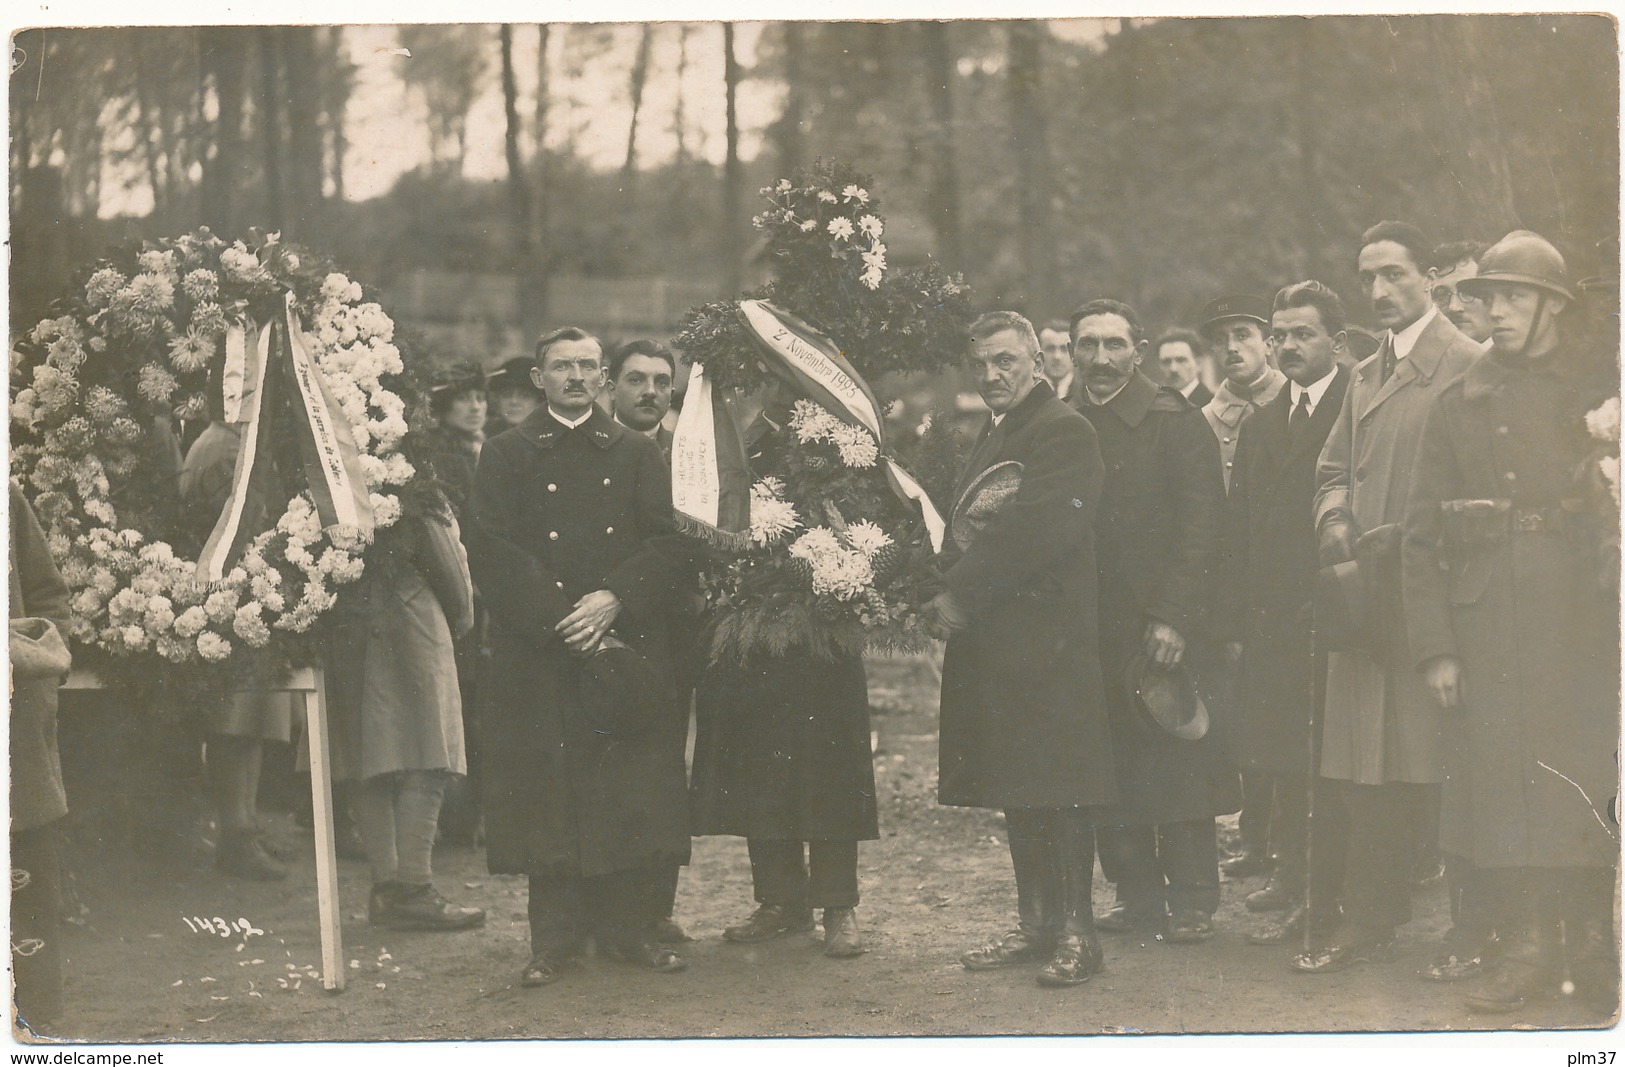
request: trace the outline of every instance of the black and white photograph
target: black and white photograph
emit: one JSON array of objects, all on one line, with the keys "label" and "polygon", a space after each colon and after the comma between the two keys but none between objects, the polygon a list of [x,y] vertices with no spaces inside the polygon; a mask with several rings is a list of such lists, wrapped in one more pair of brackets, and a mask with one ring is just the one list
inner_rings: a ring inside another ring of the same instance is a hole
[{"label": "black and white photograph", "polygon": [[457,9],[28,7],[7,19],[11,1049],[292,1055],[937,1056],[938,1042],[785,1040],[955,1038],[942,1054],[1297,1055],[1428,1058],[1519,1048],[1560,1064],[1612,1064],[1620,1011],[1620,98],[1618,21],[1608,12],[1303,13],[880,9],[477,4]]}]

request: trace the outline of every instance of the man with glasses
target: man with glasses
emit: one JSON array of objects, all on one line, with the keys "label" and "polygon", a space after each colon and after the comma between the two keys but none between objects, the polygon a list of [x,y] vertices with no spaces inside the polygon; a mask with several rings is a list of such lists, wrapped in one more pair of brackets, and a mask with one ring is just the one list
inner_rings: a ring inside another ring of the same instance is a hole
[{"label": "man with glasses", "polygon": [[1491,342],[1491,328],[1486,304],[1469,291],[1472,287],[1462,288],[1460,283],[1477,277],[1480,259],[1485,249],[1482,243],[1470,240],[1446,242],[1434,249],[1431,257],[1433,265],[1428,272],[1430,295],[1435,306],[1459,329],[1487,350]]}]

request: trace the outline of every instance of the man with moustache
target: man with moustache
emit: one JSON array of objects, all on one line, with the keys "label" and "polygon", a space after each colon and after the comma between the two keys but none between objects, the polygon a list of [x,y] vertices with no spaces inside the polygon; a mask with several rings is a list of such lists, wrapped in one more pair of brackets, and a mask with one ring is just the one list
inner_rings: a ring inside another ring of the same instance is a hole
[{"label": "man with moustache", "polygon": [[1179,326],[1165,331],[1152,345],[1152,356],[1163,372],[1163,383],[1177,390],[1194,406],[1201,408],[1214,397],[1202,379],[1202,362],[1206,358],[1201,337],[1194,331]]},{"label": "man with moustache", "polygon": [[1486,247],[1479,241],[1463,240],[1444,243],[1433,250],[1428,276],[1431,297],[1436,307],[1460,330],[1487,350],[1490,346],[1491,327],[1485,305],[1468,290],[1462,290],[1459,283],[1477,277],[1479,261]]},{"label": "man with moustache", "polygon": [[[1489,353],[1443,390],[1427,417],[1408,506],[1403,554],[1410,651],[1420,678],[1463,735],[1444,785],[1442,835],[1448,851],[1472,858],[1481,880],[1493,883],[1502,956],[1486,982],[1471,989],[1466,1005],[1475,1012],[1507,1012],[1553,996],[1567,983],[1589,1007],[1606,1016],[1619,1010],[1618,958],[1613,939],[1614,884],[1620,844],[1612,806],[1619,790],[1618,488],[1599,467],[1596,423],[1618,424],[1618,372],[1582,357],[1563,335],[1572,298],[1563,258],[1547,240],[1529,231],[1514,231],[1482,254],[1477,277],[1462,284],[1485,305],[1494,344]],[[1605,400],[1613,404],[1611,419],[1599,415]]]},{"label": "man with moustache", "polygon": [[1090,809],[1115,799],[1110,738],[1099,657],[1093,529],[1103,470],[1093,431],[1038,378],[1040,349],[1029,321],[1014,312],[990,312],[970,326],[969,363],[992,416],[960,476],[944,559],[944,590],[923,611],[929,627],[948,641],[942,675],[939,798],[943,804],[1003,808],[1017,892],[1018,928],[960,957],[963,966],[974,971],[1037,963],[1039,984],[1056,987],[1080,985],[1100,970],[1103,956],[1095,936],[1091,898],[1094,846]]},{"label": "man with moustache", "polygon": [[1102,299],[1081,305],[1071,315],[1073,349],[1083,387],[1073,404],[1095,429],[1106,471],[1096,535],[1100,599],[1100,645],[1119,796],[1118,803],[1097,814],[1097,836],[1103,868],[1114,874],[1121,903],[1101,919],[1102,929],[1166,928],[1173,943],[1207,941],[1219,899],[1215,816],[1238,810],[1239,782],[1228,755],[1222,726],[1193,741],[1150,728],[1138,715],[1130,672],[1139,653],[1152,670],[1188,669],[1198,680],[1215,666],[1206,634],[1224,489],[1215,439],[1201,415],[1171,387],[1159,387],[1137,370],[1147,347],[1137,316],[1125,303]]},{"label": "man with moustache", "polygon": [[485,716],[487,862],[492,873],[528,875],[531,960],[519,977],[525,988],[553,983],[591,935],[606,953],[662,973],[684,969],[683,957],[656,940],[665,901],[654,892],[665,872],[689,858],[684,751],[686,719],[669,681],[673,672],[668,609],[691,569],[690,546],[674,529],[668,469],[653,441],[612,421],[594,402],[605,381],[601,345],[583,330],[567,327],[540,339],[532,381],[547,399],[513,431],[492,437],[481,452],[472,504],[475,531],[468,542],[471,567],[492,618],[492,695]]},{"label": "man with moustache", "polygon": [[1057,398],[1066,401],[1070,396],[1074,381],[1075,370],[1070,347],[1070,341],[1066,321],[1058,319],[1052,319],[1045,322],[1037,334],[1041,348],[1042,374],[1052,387]]},{"label": "man with moustache", "polygon": [[1203,311],[1200,332],[1218,354],[1223,377],[1217,392],[1201,410],[1219,443],[1225,486],[1229,487],[1240,426],[1247,417],[1272,400],[1288,380],[1270,362],[1268,307],[1263,300],[1249,296],[1224,296],[1210,302]]},{"label": "man with moustache", "polygon": [[639,339],[621,345],[609,359],[608,376],[611,387],[611,413],[616,422],[648,437],[658,445],[663,455],[669,460],[672,446],[673,432],[664,426],[663,420],[670,409],[676,360],[670,350],[650,339]]},{"label": "man with moustache", "polygon": [[1316,772],[1311,758],[1312,688],[1309,624],[1318,566],[1318,546],[1311,512],[1319,453],[1338,414],[1351,374],[1338,360],[1344,345],[1345,309],[1334,291],[1312,279],[1282,288],[1274,298],[1270,329],[1281,372],[1291,383],[1242,424],[1225,512],[1221,558],[1221,602],[1229,609],[1216,613],[1215,627],[1226,642],[1227,657],[1239,666],[1239,692],[1233,750],[1245,779],[1255,780],[1266,803],[1273,795],[1271,830],[1279,863],[1268,886],[1247,898],[1251,911],[1258,896],[1272,891],[1284,906],[1284,916],[1249,935],[1254,943],[1275,944],[1292,939],[1310,919],[1323,926],[1334,912],[1335,878],[1320,878],[1328,870],[1327,804],[1316,811],[1315,916],[1306,915],[1310,777]]},{"label": "man with moustache", "polygon": [[1479,346],[1441,315],[1430,300],[1424,264],[1432,245],[1415,225],[1385,220],[1364,232],[1357,262],[1359,278],[1378,321],[1388,330],[1377,353],[1358,365],[1338,417],[1320,456],[1314,513],[1323,568],[1358,560],[1360,585],[1365,588],[1367,647],[1329,651],[1320,775],[1341,799],[1347,818],[1343,923],[1315,948],[1292,958],[1294,970],[1323,974],[1389,957],[1396,929],[1411,918],[1409,874],[1416,836],[1434,787],[1445,777],[1440,711],[1416,674],[1396,610],[1399,536],[1414,469],[1421,427],[1432,401],[1482,354]]}]

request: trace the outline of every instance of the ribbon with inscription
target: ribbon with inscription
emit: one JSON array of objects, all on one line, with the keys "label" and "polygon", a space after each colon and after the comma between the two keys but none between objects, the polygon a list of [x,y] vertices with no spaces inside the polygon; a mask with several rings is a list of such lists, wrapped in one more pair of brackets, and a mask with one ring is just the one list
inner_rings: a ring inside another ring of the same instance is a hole
[{"label": "ribbon with inscription", "polygon": [[[262,531],[253,527],[264,512],[255,502],[266,500],[278,481],[274,468],[275,436],[282,427],[292,425],[305,482],[323,527],[350,526],[369,538],[374,524],[369,496],[349,426],[315,362],[308,341],[300,327],[291,291],[280,313],[255,330],[252,323],[233,323],[227,331],[225,363],[221,377],[225,421],[244,426],[229,497],[198,561],[198,573],[209,581],[219,580],[249,540]],[[278,418],[286,410],[292,418]]]}]

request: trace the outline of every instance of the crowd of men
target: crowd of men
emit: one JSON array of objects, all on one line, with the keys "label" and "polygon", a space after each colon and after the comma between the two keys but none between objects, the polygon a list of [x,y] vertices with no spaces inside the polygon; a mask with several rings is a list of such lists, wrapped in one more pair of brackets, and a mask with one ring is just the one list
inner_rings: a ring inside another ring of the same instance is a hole
[{"label": "crowd of men", "polygon": [[[1598,483],[1586,415],[1618,392],[1610,332],[1590,330],[1561,254],[1540,236],[1518,230],[1495,244],[1431,244],[1413,225],[1381,222],[1352,251],[1377,334],[1351,324],[1340,296],[1314,279],[1210,301],[1195,329],[1170,329],[1152,341],[1128,304],[1096,298],[1038,329],[1014,311],[987,312],[969,330],[966,361],[989,413],[943,512],[984,516],[942,554],[943,590],[925,610],[929,628],[947,641],[941,697],[940,802],[1003,810],[1017,891],[1017,927],[961,957],[971,971],[1031,964],[1045,986],[1079,985],[1103,968],[1102,933],[1157,932],[1176,945],[1210,939],[1222,875],[1215,817],[1242,811],[1242,843],[1224,873],[1268,877],[1245,901],[1259,919],[1248,940],[1285,949],[1291,969],[1312,976],[1389,958],[1416,881],[1443,849],[1453,925],[1420,977],[1467,985],[1471,1009],[1511,1013],[1569,986],[1606,1012],[1619,1003],[1613,928],[1618,671],[1616,506]],[[673,529],[668,492],[673,354],[649,340],[605,352],[590,334],[565,329],[488,383],[505,391],[488,426],[477,370],[447,371],[437,389],[453,486],[497,664],[483,701],[483,791],[491,870],[529,874],[533,956],[524,984],[554,982],[590,932],[625,958],[663,972],[683,967],[671,905],[688,846],[682,752],[694,670],[692,574],[700,549]],[[821,884],[829,955],[857,955],[855,843],[850,865],[791,819],[771,836],[811,840],[811,878],[799,842],[750,837],[759,910],[727,936],[751,942],[809,928]],[[1116,901],[1098,918],[1090,902],[1096,858]],[[793,770],[765,765],[751,782],[790,785]],[[790,658],[757,665],[762,678],[806,666]]]},{"label": "crowd of men", "polygon": [[[1606,1014],[1619,1003],[1612,900],[1618,855],[1618,493],[1598,489],[1598,441],[1586,419],[1617,393],[1616,310],[1602,303],[1603,331],[1591,330],[1559,252],[1539,235],[1516,230],[1490,248],[1458,242],[1435,249],[1413,225],[1384,221],[1365,232],[1356,256],[1363,295],[1383,329],[1374,351],[1355,363],[1342,299],[1314,279],[1283,286],[1272,301],[1226,295],[1206,306],[1197,336],[1171,331],[1151,347],[1132,308],[1107,298],[1080,305],[1061,332],[1000,311],[972,326],[971,364],[992,416],[956,492],[956,512],[1000,464],[1021,463],[1021,489],[959,560],[946,559],[946,592],[932,605],[935,627],[949,641],[943,681],[941,801],[1005,808],[1017,888],[1018,928],[962,958],[971,970],[1036,962],[1044,985],[1082,983],[1103,966],[1095,931],[1157,931],[1176,944],[1207,940],[1220,896],[1214,816],[1243,810],[1245,852],[1225,861],[1229,873],[1270,872],[1245,904],[1268,918],[1248,940],[1292,947],[1291,969],[1317,975],[1390,958],[1397,929],[1409,921],[1416,856],[1444,849],[1454,924],[1421,977],[1471,983],[1466,999],[1473,1011],[1511,1012],[1568,988]],[[1086,910],[1092,846],[1117,903],[1092,923]],[[1223,376],[1201,405],[1194,366],[1206,347]],[[1048,689],[1023,673],[1068,662],[1064,684]],[[1160,387],[1138,369],[1150,351],[1168,375]],[[1104,725],[1112,759],[1099,757]]]}]

